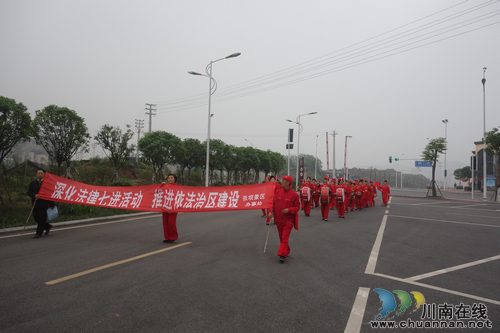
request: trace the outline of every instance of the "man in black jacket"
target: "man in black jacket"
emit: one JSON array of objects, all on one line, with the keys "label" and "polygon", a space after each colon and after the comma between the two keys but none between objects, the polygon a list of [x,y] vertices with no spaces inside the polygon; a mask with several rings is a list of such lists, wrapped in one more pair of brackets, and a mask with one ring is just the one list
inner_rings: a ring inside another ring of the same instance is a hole
[{"label": "man in black jacket", "polygon": [[52,225],[47,222],[47,209],[50,207],[54,207],[55,203],[51,201],[44,200],[39,198],[38,193],[41,187],[45,174],[45,173],[42,169],[38,169],[36,173],[37,180],[30,183],[27,194],[31,197],[32,201],[33,209],[33,216],[38,225],[37,227],[36,234],[33,238],[40,238],[45,230],[45,235],[47,235],[52,227]]}]

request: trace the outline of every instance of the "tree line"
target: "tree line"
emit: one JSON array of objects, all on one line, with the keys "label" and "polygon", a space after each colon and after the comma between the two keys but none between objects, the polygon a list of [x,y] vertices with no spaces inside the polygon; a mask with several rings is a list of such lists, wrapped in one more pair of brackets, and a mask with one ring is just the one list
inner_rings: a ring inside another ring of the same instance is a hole
[{"label": "tree line", "polygon": [[[128,124],[124,130],[105,123],[92,138],[83,118],[70,108],[51,105],[35,112],[35,116],[32,120],[25,106],[12,99],[0,96],[0,165],[16,144],[33,138],[37,144],[43,147],[52,161],[57,165],[57,174],[61,175],[63,165],[69,169],[72,159],[78,151],[88,152],[91,138],[102,148],[114,170],[110,182],[118,178],[120,169],[129,161],[136,149],[135,145],[130,143],[134,133]],[[227,144],[220,140],[215,139],[210,141],[210,184],[223,182],[228,185],[239,183],[260,182],[259,173],[267,174],[272,173],[277,174],[286,169],[286,160],[283,155],[269,150],[265,151],[251,147],[238,147]],[[173,134],[162,131],[156,131],[145,135],[137,142],[141,161],[153,168],[152,182],[159,182],[165,180],[164,170],[166,165],[178,166],[181,177],[191,181],[192,169],[202,169],[202,176],[206,169],[206,143],[192,138],[181,139]]]}]

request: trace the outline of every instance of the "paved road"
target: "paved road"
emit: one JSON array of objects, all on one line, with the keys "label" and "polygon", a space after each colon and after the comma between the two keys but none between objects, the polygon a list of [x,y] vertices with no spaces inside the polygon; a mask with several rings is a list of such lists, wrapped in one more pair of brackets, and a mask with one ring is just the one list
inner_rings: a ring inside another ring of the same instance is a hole
[{"label": "paved road", "polygon": [[[381,311],[381,301],[375,289],[421,292],[427,305],[441,306],[445,303],[469,309],[483,303],[493,329],[414,330],[418,331],[500,332],[500,242],[500,204],[402,197],[393,197],[389,208],[378,206],[347,214],[346,219],[330,218],[328,222],[321,221],[319,209],[313,209],[310,217],[300,216],[300,231],[292,231],[290,260],[280,265],[276,253],[279,242],[276,229],[271,227],[266,254],[263,250],[268,230],[259,211],[181,214],[178,218],[179,240],[172,244],[162,243],[161,215],[129,217],[101,224],[54,227],[49,236],[34,240],[30,236],[0,235],[0,332],[349,332],[385,331],[371,328],[370,323]],[[413,297],[411,307],[399,316],[389,314],[386,319],[420,321],[424,305],[414,312],[416,305]],[[391,332],[409,332],[392,328]]]}]

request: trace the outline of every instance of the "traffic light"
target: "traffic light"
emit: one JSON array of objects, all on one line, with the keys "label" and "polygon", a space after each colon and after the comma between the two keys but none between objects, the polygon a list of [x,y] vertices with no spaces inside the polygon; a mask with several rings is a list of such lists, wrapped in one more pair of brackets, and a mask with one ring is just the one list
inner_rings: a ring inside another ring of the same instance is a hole
[{"label": "traffic light", "polygon": [[399,158],[395,158],[395,161],[399,161]]},{"label": "traffic light", "polygon": [[392,156],[389,156],[389,163],[392,163]]}]

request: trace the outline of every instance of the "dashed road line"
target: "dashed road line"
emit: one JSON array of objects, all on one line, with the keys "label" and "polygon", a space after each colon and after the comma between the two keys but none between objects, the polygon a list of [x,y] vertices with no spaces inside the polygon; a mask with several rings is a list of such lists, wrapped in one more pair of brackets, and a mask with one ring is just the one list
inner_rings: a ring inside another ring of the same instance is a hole
[{"label": "dashed road line", "polygon": [[53,285],[65,281],[95,272],[126,263],[156,254],[177,248],[183,246],[193,243],[191,242],[186,242],[180,244],[163,249],[147,253],[134,257],[116,262],[98,267],[78,273],[61,278],[55,280],[49,281],[44,284],[48,285]]},{"label": "dashed road line", "polygon": [[360,287],[354,302],[344,333],[356,333],[360,332],[365,310],[368,298],[370,288]]},{"label": "dashed road line", "polygon": [[378,256],[386,224],[388,215],[384,215],[381,225],[371,252],[367,266],[365,272],[365,274],[374,274],[375,269],[378,258]]}]

